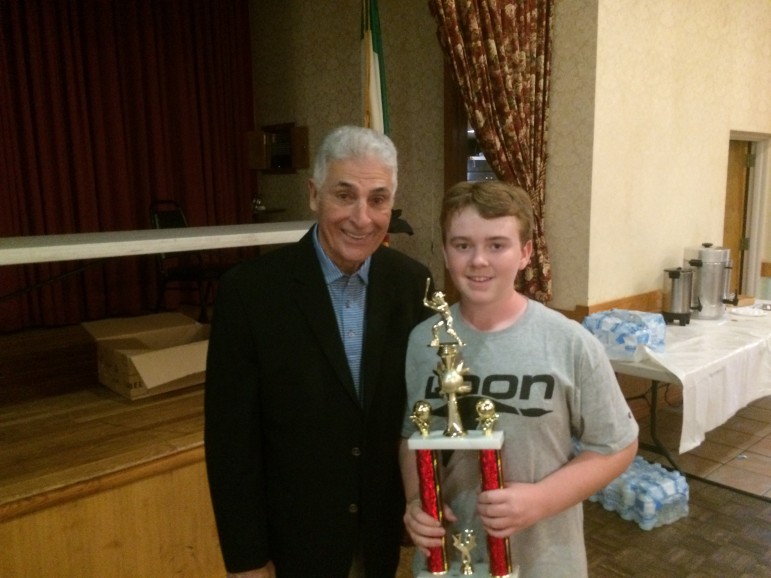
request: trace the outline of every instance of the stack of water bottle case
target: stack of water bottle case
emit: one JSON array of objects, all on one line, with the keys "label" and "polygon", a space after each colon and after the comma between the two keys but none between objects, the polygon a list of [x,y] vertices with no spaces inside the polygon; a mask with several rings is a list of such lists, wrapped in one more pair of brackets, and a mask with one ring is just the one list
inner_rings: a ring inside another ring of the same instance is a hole
[{"label": "stack of water bottle case", "polygon": [[637,456],[627,470],[607,486],[589,498],[593,502],[600,502],[606,510],[615,511],[625,520],[634,521],[644,530],[650,530],[656,527],[674,522],[688,515],[689,489],[685,478],[680,472],[668,470],[659,464],[647,462],[644,458]]},{"label": "stack of water bottle case", "polygon": [[[646,357],[646,349],[659,352],[665,350],[666,324],[688,325],[692,316],[699,319],[720,319],[725,312],[727,304],[737,305],[740,300],[737,292],[730,292],[732,263],[730,249],[723,247],[714,247],[712,243],[703,243],[699,247],[685,248],[683,267],[665,269],[662,314],[614,309],[586,316],[583,326],[599,339],[611,360],[640,361]],[[624,519],[636,521],[642,529],[647,530],[676,521],[688,514],[688,486],[683,475],[676,471],[670,471],[657,464],[651,464],[638,455],[626,472],[589,500],[601,502],[606,509],[617,511]]]},{"label": "stack of water bottle case", "polygon": [[645,358],[645,348],[660,352],[665,350],[666,330],[666,325],[663,315],[659,313],[615,309],[611,309],[592,314],[585,317],[582,324],[588,330],[601,342],[610,360],[639,361]]},{"label": "stack of water bottle case", "polygon": [[[637,456],[627,470],[606,487],[590,497],[590,501],[601,503],[606,510],[615,511],[625,520],[635,521],[641,529],[648,530],[673,522],[688,515],[689,489],[685,478],[679,471],[669,471],[660,464],[647,462],[644,458]],[[663,352],[665,346],[666,324],[662,314],[612,309],[587,316],[582,324],[601,341],[610,359],[638,361],[645,357],[645,348]]]}]

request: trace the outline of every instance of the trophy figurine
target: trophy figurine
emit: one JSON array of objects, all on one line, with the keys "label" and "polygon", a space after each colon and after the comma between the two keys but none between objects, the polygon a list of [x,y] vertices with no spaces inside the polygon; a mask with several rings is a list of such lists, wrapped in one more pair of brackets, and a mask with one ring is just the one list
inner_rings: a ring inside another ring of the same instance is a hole
[{"label": "trophy figurine", "polygon": [[[442,395],[446,397],[448,402],[448,415],[447,426],[443,435],[450,437],[462,437],[466,434],[458,412],[457,401],[457,396],[469,392],[471,388],[464,384],[464,376],[469,370],[463,367],[463,361],[457,362],[460,350],[464,344],[455,330],[450,308],[445,299],[444,293],[436,291],[429,300],[430,279],[427,279],[426,294],[423,301],[425,306],[439,313],[439,318],[432,328],[432,339],[429,346],[438,348],[438,353],[440,360],[435,371],[440,381]],[[448,335],[455,341],[445,342],[440,342],[440,330],[444,326]]]},{"label": "trophy figurine", "polygon": [[499,416],[495,411],[495,406],[492,400],[485,398],[476,403],[476,409],[478,417],[477,420],[482,429],[484,435],[488,436],[492,435],[493,427],[495,422]]},{"label": "trophy figurine", "polygon": [[[454,327],[451,311],[442,292],[438,291],[428,298],[430,278],[427,282],[424,305],[439,313],[439,318],[432,328],[432,337],[429,347],[436,347],[440,359],[434,372],[439,379],[439,392],[447,402],[447,424],[443,431],[430,429],[431,407],[427,400],[420,400],[414,406],[411,418],[418,430],[408,439],[408,448],[416,451],[422,509],[441,523],[443,514],[439,452],[443,450],[470,450],[479,452],[480,462],[481,486],[483,490],[503,487],[500,452],[503,442],[503,432],[492,429],[498,417],[493,400],[485,398],[476,403],[477,421],[481,429],[465,431],[458,408],[458,397],[471,392],[471,387],[465,383],[465,376],[469,371],[459,355],[464,344]],[[473,530],[465,529],[453,536],[453,547],[462,555],[459,562],[451,564],[444,538],[441,546],[431,549],[426,564],[426,572],[419,573],[419,578],[440,575],[455,577],[468,576],[502,578],[514,578],[518,572],[513,573],[508,540],[487,536],[487,547],[489,562],[472,565],[471,552],[477,546]],[[450,340],[442,341],[440,337],[443,327]]]},{"label": "trophy figurine", "polygon": [[425,294],[423,302],[425,306],[439,313],[440,317],[438,321],[432,326],[432,340],[430,344],[431,347],[437,347],[441,344],[439,335],[442,325],[446,328],[447,333],[454,338],[456,344],[461,347],[464,345],[454,328],[453,319],[450,310],[449,304],[446,302],[444,293],[440,291],[436,291],[429,300],[428,293],[430,286],[430,279],[427,279]]},{"label": "trophy figurine", "polygon": [[429,433],[431,413],[431,406],[426,400],[421,400],[416,402],[413,408],[413,412],[411,416],[411,420],[415,425],[422,436],[426,437]]},{"label": "trophy figurine", "polygon": [[441,359],[435,370],[441,385],[440,392],[447,400],[448,413],[447,424],[443,435],[450,437],[464,437],[466,433],[459,414],[457,400],[457,396],[467,393],[472,389],[464,383],[464,375],[468,373],[468,368],[463,368],[463,361],[456,362],[459,352],[459,343],[443,343],[439,345],[438,353]]},{"label": "trophy figurine", "polygon": [[471,561],[471,552],[476,546],[476,541],[474,533],[472,530],[467,529],[453,536],[454,544],[453,544],[456,549],[460,551],[462,558],[460,568],[462,575],[467,576],[473,576],[474,570]]}]

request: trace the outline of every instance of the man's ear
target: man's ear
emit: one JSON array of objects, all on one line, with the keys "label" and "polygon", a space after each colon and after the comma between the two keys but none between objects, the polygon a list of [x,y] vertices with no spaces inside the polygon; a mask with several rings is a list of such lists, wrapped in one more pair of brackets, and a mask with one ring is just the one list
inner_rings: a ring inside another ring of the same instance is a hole
[{"label": "man's ear", "polygon": [[317,212],[318,208],[318,200],[319,192],[312,178],[307,181],[307,185],[309,194],[309,204],[310,208],[313,212]]}]

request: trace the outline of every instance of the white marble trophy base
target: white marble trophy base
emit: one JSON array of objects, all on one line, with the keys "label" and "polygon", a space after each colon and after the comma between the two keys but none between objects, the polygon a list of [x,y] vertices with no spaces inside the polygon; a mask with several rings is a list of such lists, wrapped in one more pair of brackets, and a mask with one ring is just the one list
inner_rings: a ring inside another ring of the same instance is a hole
[{"label": "white marble trophy base", "polygon": [[[417,576],[417,578],[436,578],[438,575],[446,578],[462,578],[470,576],[473,578],[490,578],[490,575],[487,563],[480,562],[473,565],[473,574],[463,574],[459,563],[453,563],[447,572],[442,574],[436,574],[425,570],[420,572]],[[517,566],[511,574],[507,574],[505,578],[517,578],[519,574]]]},{"label": "white marble trophy base", "polygon": [[502,431],[493,431],[488,435],[479,430],[471,430],[466,432],[466,435],[455,437],[445,436],[441,430],[431,431],[425,437],[418,432],[413,433],[408,440],[408,448],[411,450],[501,450],[504,436]]}]

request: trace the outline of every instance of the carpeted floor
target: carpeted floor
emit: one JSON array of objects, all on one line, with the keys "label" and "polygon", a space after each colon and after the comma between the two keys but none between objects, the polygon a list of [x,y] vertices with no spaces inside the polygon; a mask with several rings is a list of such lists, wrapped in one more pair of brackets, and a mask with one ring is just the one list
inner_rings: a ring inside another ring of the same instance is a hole
[{"label": "carpeted floor", "polygon": [[689,515],[671,524],[648,531],[641,530],[636,523],[624,520],[614,512],[608,512],[598,503],[585,503],[585,530],[590,576],[599,578],[612,577],[647,577],[676,578],[717,577],[747,578],[771,577],[771,501],[689,477]]}]

